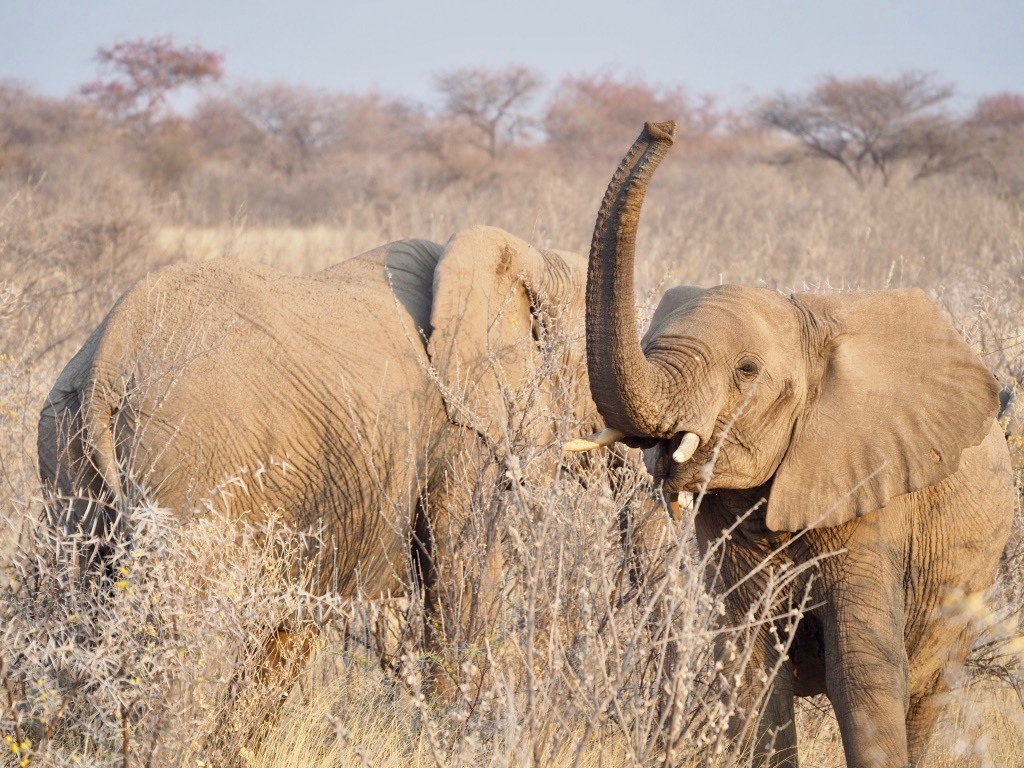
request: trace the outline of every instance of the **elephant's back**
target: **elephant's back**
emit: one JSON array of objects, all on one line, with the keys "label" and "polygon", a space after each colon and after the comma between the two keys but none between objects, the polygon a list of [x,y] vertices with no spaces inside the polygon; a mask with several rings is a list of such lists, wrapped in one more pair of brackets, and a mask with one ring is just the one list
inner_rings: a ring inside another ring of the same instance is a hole
[{"label": "elephant's back", "polygon": [[[291,276],[260,266],[225,261],[183,265],[162,270],[137,284],[119,301],[102,326],[89,373],[93,385],[90,409],[103,418],[120,401],[131,402],[136,474],[153,478],[162,504],[175,507],[195,500],[239,474],[259,474],[267,483],[269,504],[302,502],[293,514],[302,517],[335,503],[321,492],[328,487],[334,497],[353,499],[364,493],[365,478],[356,476],[368,450],[396,453],[409,443],[409,430],[442,409],[428,379],[414,325],[390,294],[360,280],[343,281]],[[407,484],[400,471],[377,484],[397,488]]]},{"label": "elephant's back", "polygon": [[173,362],[227,374],[262,364],[278,367],[299,366],[293,373],[313,378],[346,363],[351,367],[374,368],[376,357],[408,357],[408,334],[416,335],[416,324],[379,279],[371,282],[361,268],[338,274],[349,279],[322,280],[319,276],[294,276],[260,265],[228,261],[213,261],[180,265],[155,272],[131,288],[117,303],[96,333],[94,359],[109,361],[126,352],[137,362],[153,367]]}]

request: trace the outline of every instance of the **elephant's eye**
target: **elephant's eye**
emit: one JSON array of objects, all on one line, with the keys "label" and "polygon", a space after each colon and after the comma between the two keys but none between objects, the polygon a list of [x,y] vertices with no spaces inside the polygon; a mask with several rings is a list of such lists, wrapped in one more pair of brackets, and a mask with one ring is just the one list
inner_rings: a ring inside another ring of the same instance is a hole
[{"label": "elephant's eye", "polygon": [[737,372],[742,379],[747,380],[751,380],[759,374],[760,370],[760,366],[756,360],[750,358],[746,358],[741,361],[737,367]]}]

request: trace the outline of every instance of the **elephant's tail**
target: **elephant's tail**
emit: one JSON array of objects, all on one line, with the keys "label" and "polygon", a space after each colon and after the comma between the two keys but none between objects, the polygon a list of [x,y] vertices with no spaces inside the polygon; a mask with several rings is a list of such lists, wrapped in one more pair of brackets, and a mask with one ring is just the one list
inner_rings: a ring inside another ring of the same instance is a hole
[{"label": "elephant's tail", "polygon": [[115,441],[105,382],[92,381],[89,354],[72,359],[49,394],[40,414],[37,442],[40,476],[47,517],[52,530],[74,538],[56,547],[69,546],[79,560],[84,573],[100,568],[104,574],[111,568],[114,548],[112,535],[118,526],[122,495],[114,452]]},{"label": "elephant's tail", "polygon": [[119,400],[116,396],[118,382],[112,377],[104,375],[104,367],[97,364],[97,352],[101,339],[98,331],[68,363],[47,397],[40,415],[37,443],[40,475],[45,492],[53,498],[51,505],[71,513],[71,523],[82,524],[78,518],[95,513],[94,506],[105,511],[122,499],[122,491],[119,476],[115,434]]}]

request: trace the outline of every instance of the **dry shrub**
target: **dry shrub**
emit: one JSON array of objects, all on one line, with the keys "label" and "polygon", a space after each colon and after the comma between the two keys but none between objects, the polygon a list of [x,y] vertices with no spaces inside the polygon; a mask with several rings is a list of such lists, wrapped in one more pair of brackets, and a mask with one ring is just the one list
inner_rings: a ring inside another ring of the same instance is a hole
[{"label": "dry shrub", "polygon": [[[263,723],[274,716],[295,675],[288,658],[281,666],[266,670],[266,652],[280,627],[287,626],[311,639],[323,628],[334,632],[331,653],[367,662],[380,653],[376,626],[382,606],[309,590],[319,578],[320,564],[309,532],[289,529],[276,514],[212,507],[187,520],[140,497],[115,504],[113,524],[86,529],[43,516],[27,525],[7,569],[0,610],[0,731],[19,747],[9,753],[40,766],[92,765],[96,766],[230,764],[252,744]],[[101,548],[107,557],[99,567],[93,557]]]}]

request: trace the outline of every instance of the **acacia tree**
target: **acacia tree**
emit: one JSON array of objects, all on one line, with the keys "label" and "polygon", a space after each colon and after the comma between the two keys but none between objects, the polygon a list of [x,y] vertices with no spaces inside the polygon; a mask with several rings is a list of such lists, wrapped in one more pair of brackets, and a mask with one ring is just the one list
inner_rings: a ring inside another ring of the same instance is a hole
[{"label": "acacia tree", "polygon": [[95,58],[101,69],[101,77],[80,87],[79,94],[118,121],[128,124],[145,133],[167,112],[169,94],[185,86],[196,86],[208,81],[218,81],[223,75],[223,55],[196,45],[176,46],[170,36],[145,39],[141,38],[119,42],[108,48],[100,47]]},{"label": "acacia tree", "polygon": [[468,125],[474,135],[471,140],[487,152],[492,160],[498,157],[503,144],[512,143],[528,133],[537,122],[528,109],[544,82],[536,71],[522,66],[512,66],[503,69],[491,70],[480,68],[459,69],[436,76],[435,87],[443,96],[447,115]]},{"label": "acacia tree", "polygon": [[966,160],[959,136],[959,127],[942,108],[954,92],[950,84],[936,83],[931,73],[909,72],[894,78],[866,77],[847,79],[827,76],[806,95],[782,94],[764,103],[756,115],[762,124],[782,131],[798,139],[813,156],[835,162],[862,187],[871,173],[878,172],[884,185],[889,184],[895,164],[905,160],[916,162],[915,179],[955,167]]}]

